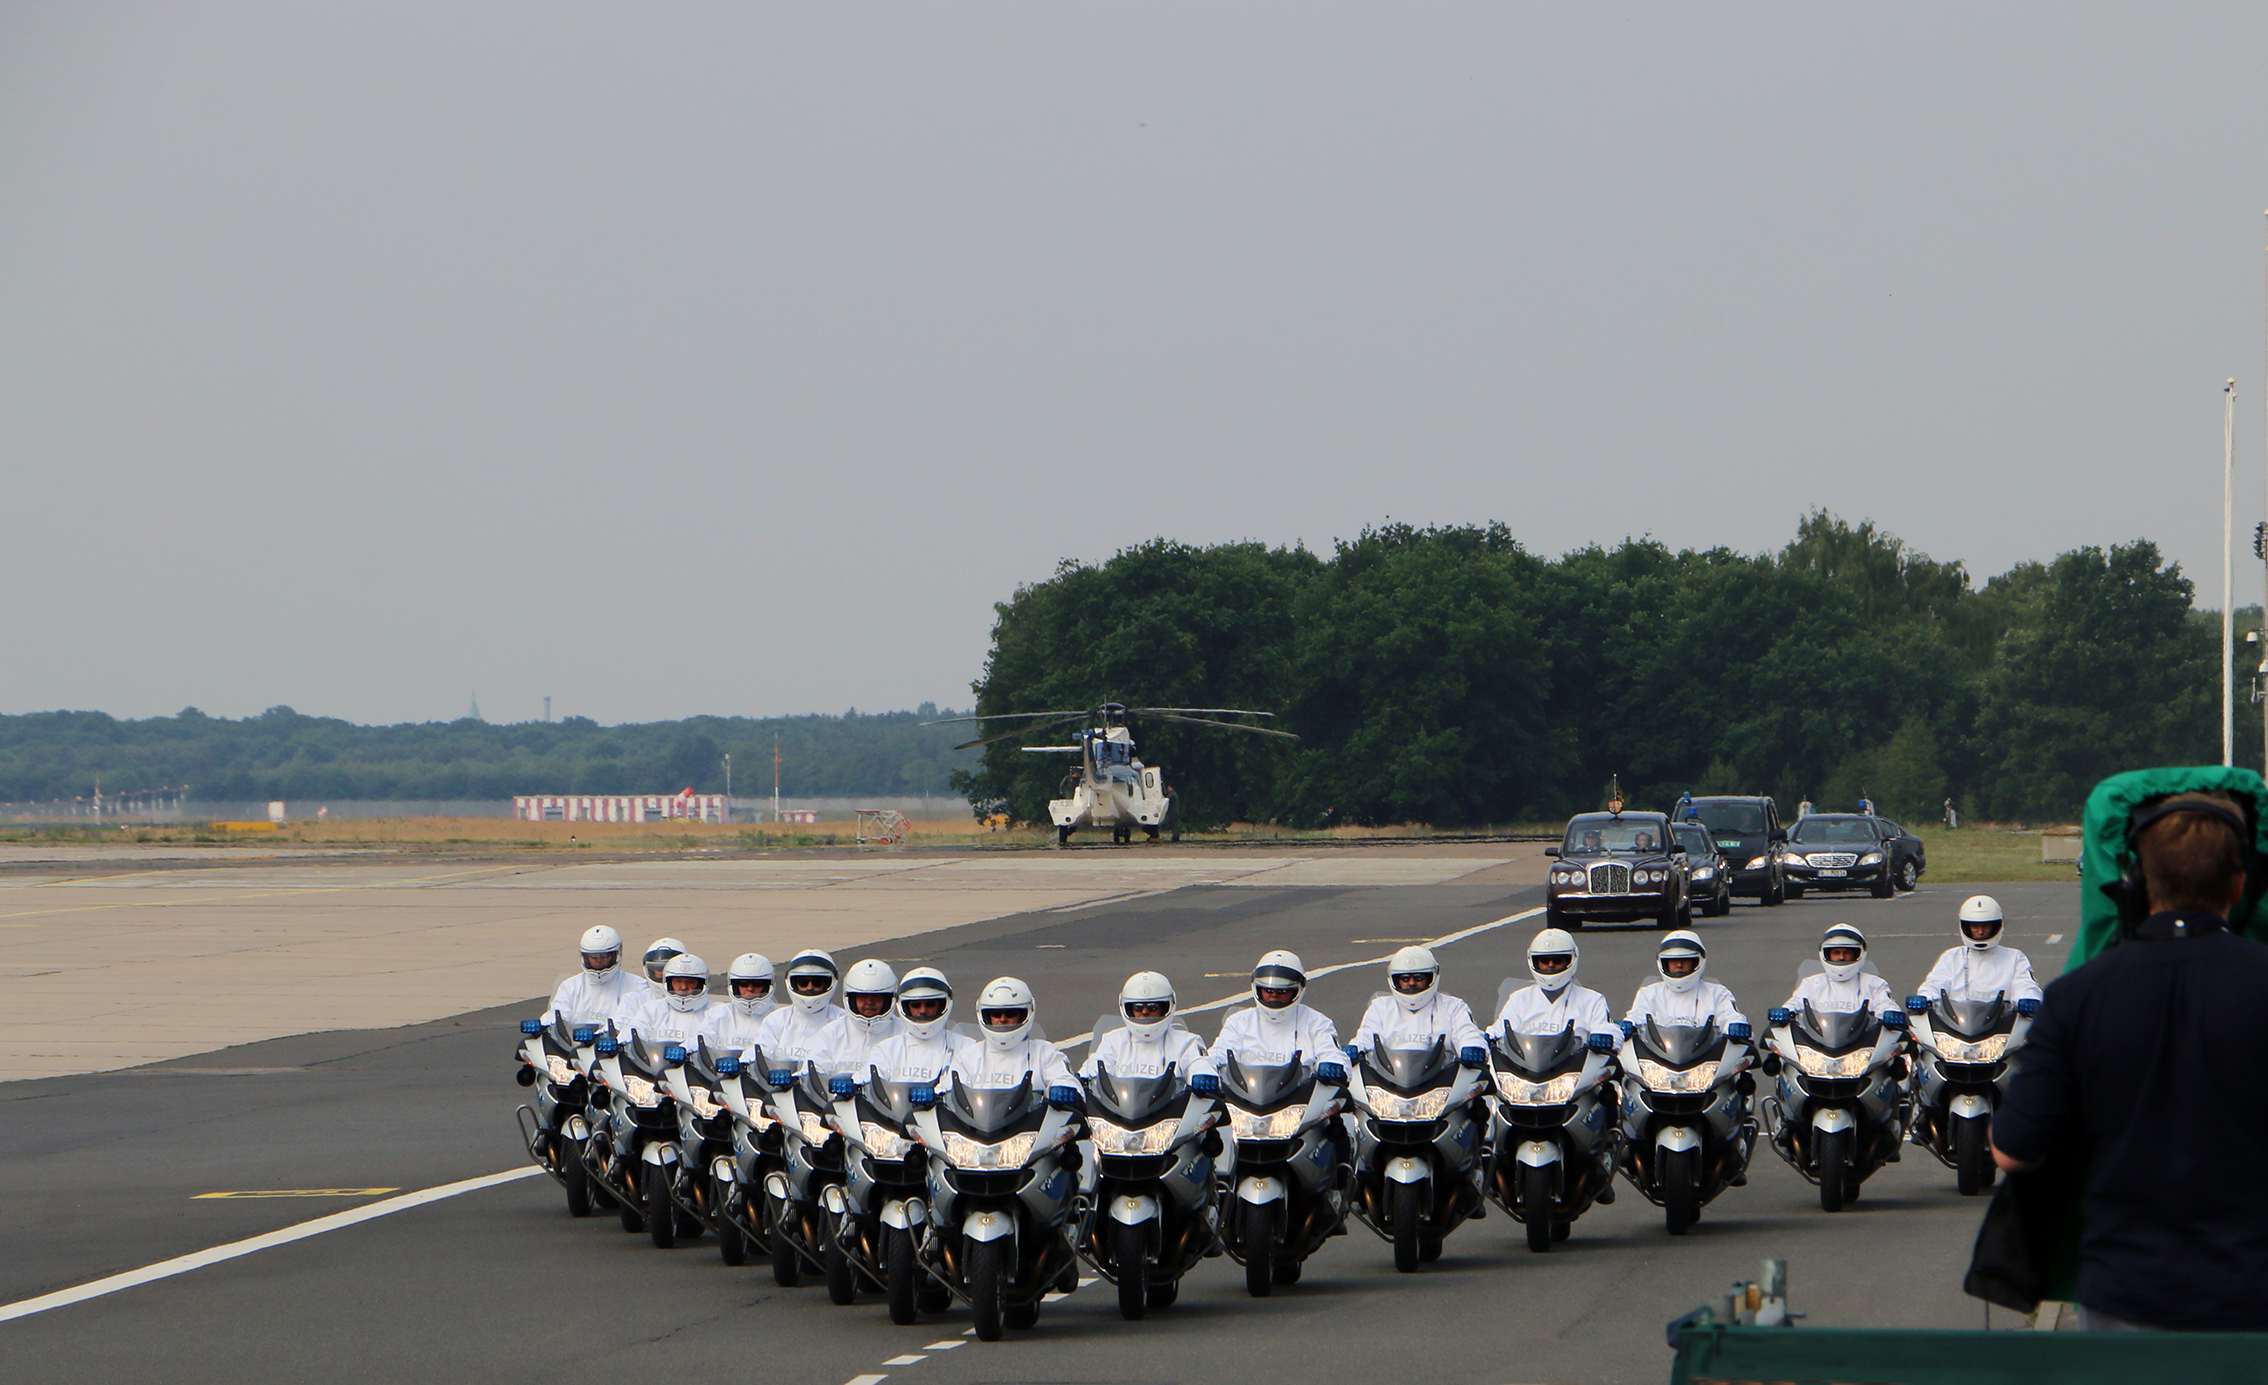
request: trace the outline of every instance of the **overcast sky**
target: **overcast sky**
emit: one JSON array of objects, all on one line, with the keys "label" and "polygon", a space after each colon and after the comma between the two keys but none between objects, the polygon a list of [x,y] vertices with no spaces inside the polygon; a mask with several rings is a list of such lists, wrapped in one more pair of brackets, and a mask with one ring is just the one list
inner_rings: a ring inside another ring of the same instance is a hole
[{"label": "overcast sky", "polygon": [[997,601],[1055,567],[1157,537],[1328,545],[1375,522],[1502,522],[1544,554],[1649,533],[1673,545],[1777,549],[1814,505],[1876,522],[1979,578],[2077,545],[2154,538],[2218,601],[2221,382],[2239,380],[2240,546],[2262,505],[2268,8],[2161,6],[874,5],[17,4],[0,8],[0,529],[11,595],[0,607],[0,710],[251,713],[275,703],[369,722],[455,718],[475,691],[491,721],[582,713],[605,721],[966,703]]}]

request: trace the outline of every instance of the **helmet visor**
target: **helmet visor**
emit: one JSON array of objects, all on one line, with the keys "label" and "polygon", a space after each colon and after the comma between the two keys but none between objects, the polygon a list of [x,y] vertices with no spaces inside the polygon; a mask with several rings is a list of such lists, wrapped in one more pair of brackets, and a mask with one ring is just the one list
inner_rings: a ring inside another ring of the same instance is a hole
[{"label": "helmet visor", "polygon": [[790,975],[789,982],[790,989],[796,994],[809,997],[823,995],[833,989],[834,979],[831,975],[815,973]]},{"label": "helmet visor", "polygon": [[1700,964],[1701,958],[1690,954],[1676,954],[1659,958],[1659,968],[1663,975],[1672,978],[1682,978],[1694,974]]},{"label": "helmet visor", "polygon": [[1822,948],[1822,957],[1827,964],[1837,966],[1845,966],[1857,963],[1862,955],[1858,947],[1851,945],[1840,945]]},{"label": "helmet visor", "polygon": [[1404,995],[1413,995],[1420,994],[1433,984],[1434,974],[1430,972],[1404,972],[1394,974],[1389,978],[1393,989]]},{"label": "helmet visor", "polygon": [[1129,1020],[1140,1023],[1152,1023],[1165,1019],[1171,1011],[1171,1002],[1161,1000],[1138,1000],[1126,1002],[1124,1012]]},{"label": "helmet visor", "polygon": [[932,994],[907,996],[899,1000],[899,1009],[906,1018],[917,1023],[924,1023],[938,1019],[944,1015],[948,1002],[944,997]]},{"label": "helmet visor", "polygon": [[730,981],[731,994],[737,999],[762,999],[770,994],[772,987],[771,978],[735,978]]},{"label": "helmet visor", "polygon": [[1544,975],[1556,975],[1564,972],[1573,964],[1573,955],[1566,953],[1546,953],[1531,955],[1530,962],[1533,972]]},{"label": "helmet visor", "polygon": [[619,961],[619,950],[600,952],[583,952],[582,958],[583,967],[588,970],[601,971],[615,967]]},{"label": "helmet visor", "polygon": [[1999,919],[1964,921],[1961,926],[1964,934],[1969,940],[1981,942],[1993,939],[2002,931],[2003,922]]},{"label": "helmet visor", "polygon": [[1008,1032],[1018,1029],[1027,1023],[1030,1011],[1025,1007],[995,1007],[980,1009],[980,1017],[983,1025],[987,1030]]},{"label": "helmet visor", "polygon": [[884,992],[854,992],[846,996],[848,1007],[861,1018],[879,1018],[889,1012],[893,998],[892,994]]},{"label": "helmet visor", "polygon": [[700,994],[707,989],[704,978],[692,975],[677,975],[666,978],[667,988],[672,995],[689,996]]}]

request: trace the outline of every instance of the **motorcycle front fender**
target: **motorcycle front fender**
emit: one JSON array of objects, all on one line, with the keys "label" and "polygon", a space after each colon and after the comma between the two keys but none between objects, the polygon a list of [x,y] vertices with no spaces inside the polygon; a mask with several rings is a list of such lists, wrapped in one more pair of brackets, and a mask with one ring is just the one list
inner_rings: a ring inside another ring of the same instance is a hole
[{"label": "motorcycle front fender", "polygon": [[1239,1181],[1237,1197],[1240,1202],[1251,1204],[1268,1204],[1285,1200],[1286,1190],[1284,1183],[1279,1179],[1271,1176],[1249,1176]]},{"label": "motorcycle front fender", "polygon": [[1694,1128],[1682,1125],[1665,1126],[1658,1134],[1654,1145],[1659,1152],[1680,1152],[1700,1149],[1702,1145],[1701,1136]]},{"label": "motorcycle front fender", "polygon": [[843,1185],[831,1183],[821,1189],[819,1201],[826,1212],[832,1215],[842,1215],[847,1205],[847,1196]]},{"label": "motorcycle front fender", "polygon": [[1856,1124],[1855,1116],[1846,1108],[1835,1106],[1826,1106],[1814,1110],[1810,1123],[1813,1132],[1823,1134],[1852,1130]]},{"label": "motorcycle front fender", "polygon": [[1993,1110],[1991,1102],[1982,1095],[1974,1093],[1963,1093],[1953,1097],[1948,1105],[1948,1114],[1955,1119],[1971,1119],[1990,1118]]},{"label": "motorcycle front fender", "polygon": [[1560,1144],[1556,1141],[1530,1140],[1522,1143],[1515,1154],[1518,1165],[1530,1167],[1548,1167],[1562,1161],[1563,1153]]},{"label": "motorcycle front fender", "polygon": [[1011,1211],[987,1211],[972,1212],[962,1223],[963,1236],[970,1242],[979,1242],[1012,1239],[1016,1233],[1016,1218]]},{"label": "motorcycle front fender", "polygon": [[1412,1156],[1398,1156],[1387,1161],[1383,1170],[1386,1180],[1393,1183],[1414,1184],[1428,1181],[1432,1175],[1432,1167],[1428,1160]]},{"label": "motorcycle front fender", "polygon": [[925,1204],[918,1199],[897,1199],[885,1204],[880,1215],[883,1225],[894,1229],[909,1230],[927,1222],[927,1209]]},{"label": "motorcycle front fender", "polygon": [[679,1162],[679,1151],[675,1145],[667,1142],[658,1141],[645,1145],[639,1158],[645,1164],[659,1166],[670,1166]]},{"label": "motorcycle front fender", "polygon": [[1111,1221],[1128,1225],[1138,1225],[1157,1220],[1160,1214],[1157,1198],[1146,1195],[1122,1195],[1111,1200],[1109,1210]]}]

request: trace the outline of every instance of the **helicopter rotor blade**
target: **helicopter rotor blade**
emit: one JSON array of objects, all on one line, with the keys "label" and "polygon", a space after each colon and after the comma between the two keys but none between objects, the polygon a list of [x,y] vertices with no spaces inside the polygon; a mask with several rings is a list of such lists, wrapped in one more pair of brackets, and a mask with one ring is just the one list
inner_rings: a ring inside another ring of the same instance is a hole
[{"label": "helicopter rotor blade", "polygon": [[1073,712],[1059,710],[1028,713],[975,715],[920,722],[920,726],[930,726],[971,722],[980,722],[1013,719],[1026,719],[1052,716],[1081,717],[1091,714],[1085,710]]},{"label": "helicopter rotor blade", "polygon": [[1061,717],[1057,721],[1021,727],[988,737],[964,743],[953,747],[955,751],[987,745],[995,742],[1053,729],[1054,727],[1086,719],[1087,713],[1080,712]]},{"label": "helicopter rotor blade", "polygon": [[1184,714],[1208,716],[1237,715],[1274,718],[1275,713],[1242,709],[1167,707],[1126,708],[1127,715],[1174,714]]},{"label": "helicopter rotor blade", "polygon": [[1146,718],[1236,730],[1273,737],[1296,740],[1301,739],[1297,734],[1275,729],[1175,715],[1155,710],[1141,712]]}]

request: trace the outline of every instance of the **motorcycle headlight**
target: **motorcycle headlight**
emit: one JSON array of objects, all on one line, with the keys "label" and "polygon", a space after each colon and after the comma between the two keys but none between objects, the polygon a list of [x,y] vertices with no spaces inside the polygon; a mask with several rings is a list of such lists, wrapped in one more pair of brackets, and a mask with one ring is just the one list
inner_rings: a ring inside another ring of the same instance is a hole
[{"label": "motorcycle headlight", "polygon": [[1862,1049],[1836,1057],[1828,1055],[1807,1046],[1798,1044],[1796,1050],[1799,1069],[1806,1076],[1829,1078],[1848,1078],[1863,1075],[1872,1061],[1872,1049]]},{"label": "motorcycle headlight", "polygon": [[1719,1062],[1713,1059],[1684,1070],[1675,1069],[1650,1059],[1640,1058],[1638,1062],[1640,1080],[1648,1090],[1666,1093],[1692,1093],[1706,1091],[1714,1085]]},{"label": "motorcycle headlight", "polygon": [[1941,1059],[1950,1062],[1975,1063],[1996,1062],[2003,1058],[2012,1035],[1996,1033],[1974,1043],[1941,1035],[1937,1039],[1936,1048]]},{"label": "motorcycle headlight", "polygon": [[642,1108],[650,1108],[659,1104],[663,1094],[652,1081],[639,1075],[625,1073],[623,1077],[624,1090],[633,1105]]},{"label": "motorcycle headlight", "polygon": [[569,1085],[578,1074],[565,1058],[555,1054],[546,1054],[545,1059],[549,1080],[556,1085]]},{"label": "motorcycle headlight", "polygon": [[688,1085],[688,1096],[691,1109],[696,1116],[702,1119],[708,1119],[720,1114],[726,1109],[710,1089],[695,1085]]},{"label": "motorcycle headlight", "polygon": [[1579,1072],[1565,1073],[1541,1083],[1498,1072],[1496,1078],[1499,1094],[1507,1102],[1523,1105],[1557,1105],[1572,1101],[1581,1076]]},{"label": "motorcycle headlight", "polygon": [[1090,1118],[1089,1127],[1097,1154],[1124,1155],[1156,1155],[1165,1153],[1171,1148],[1179,1119],[1163,1120],[1141,1128],[1122,1127],[1101,1118]]},{"label": "motorcycle headlight", "polygon": [[1863,865],[1880,864],[1884,859],[1884,853],[1878,850],[1865,853],[1858,858],[1858,863]]},{"label": "motorcycle headlight", "polygon": [[1449,1088],[1436,1088],[1412,1097],[1403,1097],[1376,1087],[1368,1087],[1363,1105],[1378,1119],[1394,1121],[1422,1121],[1436,1119],[1447,1109]]},{"label": "motorcycle headlight", "polygon": [[913,1142],[897,1131],[877,1122],[863,1121],[860,1126],[862,1142],[877,1160],[905,1160],[914,1148]]},{"label": "motorcycle headlight", "polygon": [[825,1117],[818,1113],[807,1111],[798,1111],[799,1123],[803,1139],[814,1145],[824,1143],[833,1132]]},{"label": "motorcycle headlight", "polygon": [[1234,1106],[1228,1107],[1230,1129],[1233,1136],[1239,1139],[1289,1139],[1298,1133],[1305,1115],[1306,1107],[1294,1105],[1267,1115],[1258,1115]]},{"label": "motorcycle headlight", "polygon": [[1020,1167],[1029,1157],[1037,1139],[1037,1131],[1024,1131],[998,1143],[985,1143],[954,1132],[944,1132],[945,1155],[954,1167],[964,1169],[1000,1169]]}]

